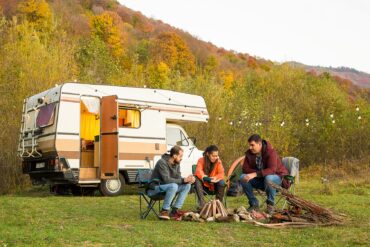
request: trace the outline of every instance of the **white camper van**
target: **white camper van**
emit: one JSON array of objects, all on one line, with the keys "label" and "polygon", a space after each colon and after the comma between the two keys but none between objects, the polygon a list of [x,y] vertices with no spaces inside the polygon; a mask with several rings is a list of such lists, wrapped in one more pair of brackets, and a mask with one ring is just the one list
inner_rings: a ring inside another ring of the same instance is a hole
[{"label": "white camper van", "polygon": [[34,184],[49,183],[56,193],[63,193],[70,190],[77,195],[82,189],[93,190],[99,188],[102,194],[112,196],[121,194],[125,183],[134,183],[138,169],[153,168],[157,160],[174,145],[180,145],[184,150],[184,156],[181,166],[182,175],[186,176],[192,173],[192,165],[196,163],[203,153],[196,148],[194,139],[190,138],[180,124],[184,122],[207,122],[209,117],[204,99],[199,96],[165,90],[72,83],[65,83],[28,98],[24,100],[19,147],[19,153],[23,162],[23,172],[30,175]]}]

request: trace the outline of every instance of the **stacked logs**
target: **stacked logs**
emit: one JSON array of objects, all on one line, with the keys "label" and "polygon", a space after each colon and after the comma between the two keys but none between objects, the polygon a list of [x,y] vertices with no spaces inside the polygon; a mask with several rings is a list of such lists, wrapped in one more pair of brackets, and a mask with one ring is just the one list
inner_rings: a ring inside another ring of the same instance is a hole
[{"label": "stacked logs", "polygon": [[228,213],[223,204],[218,200],[211,200],[211,201],[205,204],[199,213],[200,217],[208,221],[213,221],[218,218],[221,217],[227,217],[228,215]]},{"label": "stacked logs", "polygon": [[236,209],[226,209],[222,203],[218,200],[212,200],[203,206],[203,207],[199,213],[188,212],[183,216],[182,220],[188,221],[205,222],[244,222],[252,220],[252,215],[242,206]]}]

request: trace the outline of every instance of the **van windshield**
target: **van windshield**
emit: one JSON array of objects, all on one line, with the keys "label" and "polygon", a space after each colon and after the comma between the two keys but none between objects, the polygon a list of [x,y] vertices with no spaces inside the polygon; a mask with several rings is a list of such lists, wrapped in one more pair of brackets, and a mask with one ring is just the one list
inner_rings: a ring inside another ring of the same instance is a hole
[{"label": "van windshield", "polygon": [[167,140],[167,144],[170,145],[176,145],[185,146],[189,146],[189,143],[186,137],[182,131],[180,129],[176,128],[167,127],[167,135],[166,133]]},{"label": "van windshield", "polygon": [[54,121],[55,113],[54,115],[55,109],[55,103],[51,103],[41,107],[37,116],[36,123],[36,127],[38,127],[40,128],[48,126],[53,125]]}]

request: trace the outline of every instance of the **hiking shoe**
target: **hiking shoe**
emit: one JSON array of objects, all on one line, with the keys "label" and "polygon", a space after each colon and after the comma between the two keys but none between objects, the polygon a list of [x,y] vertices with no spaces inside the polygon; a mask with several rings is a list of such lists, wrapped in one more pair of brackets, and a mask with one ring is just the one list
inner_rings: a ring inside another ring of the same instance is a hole
[{"label": "hiking shoe", "polygon": [[175,212],[170,214],[171,219],[178,221],[180,221],[182,218],[183,214],[179,212]]},{"label": "hiking shoe", "polygon": [[180,210],[176,209],[178,210],[172,210],[169,215],[171,218],[180,218],[187,212],[185,211]]},{"label": "hiking shoe", "polygon": [[255,211],[259,211],[259,206],[257,205],[252,205],[246,210],[249,212]]},{"label": "hiking shoe", "polygon": [[266,212],[270,215],[273,215],[275,211],[275,209],[273,205],[267,204]]},{"label": "hiking shoe", "polygon": [[169,212],[166,210],[162,210],[159,215],[159,218],[165,220],[170,220]]}]

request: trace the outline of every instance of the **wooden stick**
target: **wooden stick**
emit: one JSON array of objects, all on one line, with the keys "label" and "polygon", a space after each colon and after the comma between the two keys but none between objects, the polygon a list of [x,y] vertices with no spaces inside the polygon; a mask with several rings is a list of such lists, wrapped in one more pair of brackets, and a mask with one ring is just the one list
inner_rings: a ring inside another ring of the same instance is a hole
[{"label": "wooden stick", "polygon": [[205,213],[206,205],[204,205],[199,214],[202,215],[203,215],[204,211]]},{"label": "wooden stick", "polygon": [[210,216],[208,216],[211,209],[211,204],[209,203],[207,203],[207,209],[205,214],[206,220],[208,217]]},{"label": "wooden stick", "polygon": [[275,229],[277,228],[294,227],[298,228],[314,226],[323,225],[321,224],[310,223],[300,222],[288,222],[272,224],[265,224],[257,221],[253,221],[253,223],[259,226],[263,226],[263,227]]},{"label": "wooden stick", "polygon": [[205,204],[202,210],[202,214],[200,215],[201,217],[206,219],[208,214],[208,211],[210,206],[207,202],[207,204]]},{"label": "wooden stick", "polygon": [[218,200],[218,203],[221,209],[223,216],[227,216],[228,215],[227,211],[221,201]]},{"label": "wooden stick", "polygon": [[213,200],[212,204],[213,206],[213,215],[211,216],[215,216],[217,213],[217,204],[216,200]]}]

